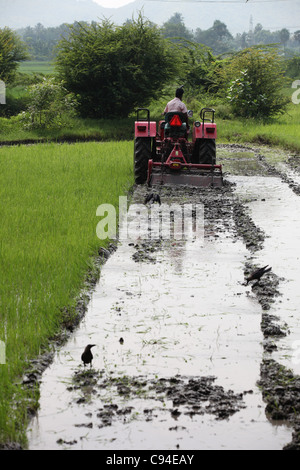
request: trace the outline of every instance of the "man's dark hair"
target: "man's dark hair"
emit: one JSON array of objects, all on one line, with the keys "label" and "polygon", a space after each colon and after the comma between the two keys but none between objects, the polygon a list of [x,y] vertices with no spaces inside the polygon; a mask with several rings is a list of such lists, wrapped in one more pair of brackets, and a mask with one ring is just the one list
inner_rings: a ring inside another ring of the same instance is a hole
[{"label": "man's dark hair", "polygon": [[176,93],[175,95],[176,97],[181,99],[183,95],[184,91],[182,87],[176,89]]}]

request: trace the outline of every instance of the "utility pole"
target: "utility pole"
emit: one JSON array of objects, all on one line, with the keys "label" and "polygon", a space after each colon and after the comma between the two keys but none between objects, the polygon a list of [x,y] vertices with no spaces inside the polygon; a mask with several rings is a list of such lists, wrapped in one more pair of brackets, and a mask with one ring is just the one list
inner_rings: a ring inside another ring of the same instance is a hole
[{"label": "utility pole", "polygon": [[249,46],[252,46],[254,43],[254,34],[253,21],[253,17],[251,14],[250,19],[249,27],[248,38],[248,42]]}]

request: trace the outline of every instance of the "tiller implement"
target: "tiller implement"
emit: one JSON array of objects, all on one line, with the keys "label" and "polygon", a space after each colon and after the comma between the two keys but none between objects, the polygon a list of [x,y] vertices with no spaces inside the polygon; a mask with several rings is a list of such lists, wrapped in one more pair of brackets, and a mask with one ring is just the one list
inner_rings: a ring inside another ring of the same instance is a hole
[{"label": "tiller implement", "polygon": [[156,128],[156,122],[150,120],[149,109],[141,108],[137,112],[137,118],[135,125],[134,166],[136,184],[142,184],[146,183],[150,186],[154,184],[176,184],[206,187],[219,187],[223,185],[222,166],[216,164],[216,139],[217,131],[214,116],[215,110],[208,108],[203,108],[200,113],[200,121],[194,121],[192,129],[192,141],[188,141],[189,131],[181,113],[177,112],[166,113],[165,120],[159,122],[159,133]]}]

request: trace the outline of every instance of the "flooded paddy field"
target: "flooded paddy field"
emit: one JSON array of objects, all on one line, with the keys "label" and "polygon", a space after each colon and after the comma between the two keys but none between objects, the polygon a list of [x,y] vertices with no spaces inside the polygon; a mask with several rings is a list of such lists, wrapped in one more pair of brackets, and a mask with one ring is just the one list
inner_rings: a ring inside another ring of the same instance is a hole
[{"label": "flooded paddy field", "polygon": [[[91,295],[84,318],[65,343],[57,349],[50,365],[38,379],[40,383],[40,409],[31,422],[28,431],[28,449],[146,449],[186,450],[191,449],[267,449],[299,448],[300,383],[299,264],[300,207],[298,170],[292,163],[294,156],[277,159],[275,150],[245,146],[218,146],[218,159],[226,171],[224,188],[207,189],[176,187],[152,188],[159,193],[163,204],[191,205],[195,208],[203,208],[203,226],[196,237],[151,237],[151,226],[146,237],[119,240],[112,247],[101,269],[101,276]],[[258,284],[245,282],[245,277],[256,268],[267,264],[273,268]],[[95,344],[92,367],[83,367],[79,358],[86,344]],[[135,188],[130,205],[142,204],[149,189],[143,186]],[[27,374],[26,386],[30,386],[30,374]]]}]

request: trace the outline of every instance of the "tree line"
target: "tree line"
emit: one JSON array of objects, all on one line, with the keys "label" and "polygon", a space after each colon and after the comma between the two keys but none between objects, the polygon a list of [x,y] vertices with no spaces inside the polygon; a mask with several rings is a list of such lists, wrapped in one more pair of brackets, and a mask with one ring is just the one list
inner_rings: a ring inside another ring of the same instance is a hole
[{"label": "tree line", "polygon": [[[214,54],[220,54],[232,51],[236,51],[260,44],[266,45],[275,43],[280,45],[283,49],[286,55],[290,53],[300,52],[300,30],[292,34],[285,28],[275,31],[266,30],[261,24],[257,24],[253,29],[233,36],[230,32],[226,24],[219,20],[214,21],[213,25],[209,28],[205,30],[198,28],[194,31],[190,30],[185,24],[181,13],[174,13],[159,29],[163,37],[176,41],[179,37],[205,45],[211,48]],[[57,27],[44,27],[40,22],[34,27],[19,28],[16,32],[27,46],[28,52],[33,60],[52,60],[56,54],[56,47],[60,40],[68,34],[69,29],[69,25],[63,24]],[[132,22],[128,19],[126,23]]]},{"label": "tree line", "polygon": [[40,22],[36,26],[32,27],[28,26],[28,27],[16,30],[16,32],[25,44],[26,44],[28,52],[32,60],[53,60],[55,56],[55,49],[58,43],[63,35],[67,34],[69,28],[67,24],[63,24],[59,26],[55,27],[44,27]]},{"label": "tree line", "polygon": [[[138,107],[145,107],[160,96],[165,87],[176,84],[183,84],[187,95],[201,99],[206,95],[208,100],[220,100],[228,105],[236,116],[259,118],[273,116],[284,111],[287,101],[281,91],[285,83],[285,76],[287,69],[287,61],[275,45],[252,46],[235,52],[216,54],[210,46],[192,40],[176,27],[177,36],[170,36],[170,32],[163,34],[161,28],[145,19],[140,12],[137,18],[118,26],[108,20],[90,23],[78,22],[68,26],[56,48],[56,76],[49,81],[42,77],[32,90],[30,113],[30,123],[36,123],[35,116],[39,116],[39,123],[43,125],[43,116],[48,116],[48,121],[53,122],[55,113],[62,114],[62,107],[75,110],[83,117],[100,118],[127,117]],[[13,80],[18,62],[28,57],[24,43],[13,31],[6,28],[0,31],[0,79],[8,82]],[[219,38],[227,34],[223,26],[215,21],[215,27],[220,29]],[[299,56],[292,58],[292,65],[299,71]]]}]

